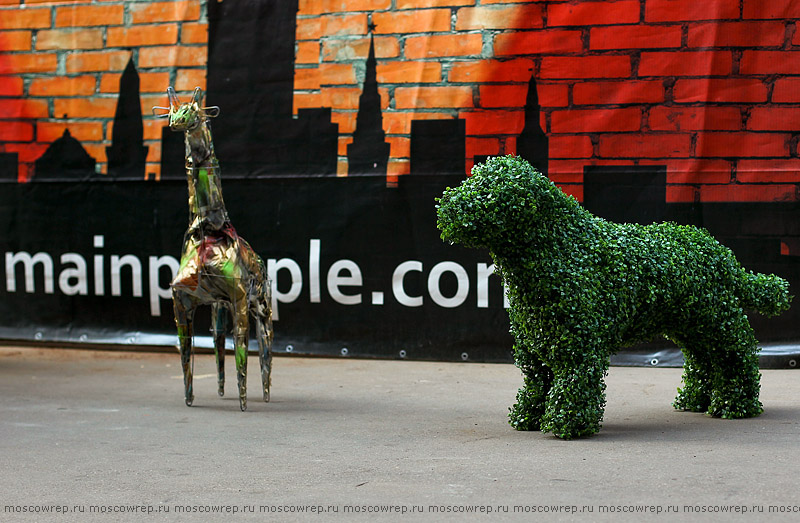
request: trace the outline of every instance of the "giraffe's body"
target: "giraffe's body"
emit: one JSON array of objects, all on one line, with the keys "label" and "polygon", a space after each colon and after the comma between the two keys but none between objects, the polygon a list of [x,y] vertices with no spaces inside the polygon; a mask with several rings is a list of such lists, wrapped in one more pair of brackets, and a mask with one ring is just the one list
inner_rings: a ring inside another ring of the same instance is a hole
[{"label": "giraffe's body", "polygon": [[186,147],[186,168],[189,196],[190,224],[185,234],[179,269],[172,283],[173,299],[184,377],[186,405],[193,403],[192,372],[192,322],[195,309],[201,305],[212,305],[212,325],[218,370],[218,391],[221,396],[224,390],[224,362],[226,322],[230,315],[233,319],[234,347],[241,409],[246,410],[247,355],[250,317],[254,320],[259,347],[264,400],[269,401],[272,329],[271,314],[271,289],[264,263],[243,238],[239,237],[229,219],[222,196],[218,162],[215,156],[208,118],[217,114],[216,108],[200,108],[201,90],[197,88],[191,102],[181,104],[170,86],[168,93],[170,104],[168,116],[171,130],[184,132]]}]

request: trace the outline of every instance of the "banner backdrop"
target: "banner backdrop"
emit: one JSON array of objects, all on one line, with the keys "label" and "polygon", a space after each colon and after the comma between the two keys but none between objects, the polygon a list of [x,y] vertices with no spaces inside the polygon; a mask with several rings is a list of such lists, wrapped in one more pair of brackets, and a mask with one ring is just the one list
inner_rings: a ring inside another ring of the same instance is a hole
[{"label": "banner backdrop", "polygon": [[[674,221],[706,227],[753,271],[778,273],[797,289],[800,282],[800,40],[798,3],[788,0],[712,0],[505,1],[501,0],[329,2],[324,0],[90,1],[81,2],[1,2],[0,14],[0,244],[5,285],[1,286],[0,335],[3,339],[173,345],[175,340],[168,284],[175,268],[187,217],[183,140],[150,114],[150,107],[166,104],[165,88],[172,84],[184,98],[197,86],[207,90],[207,104],[220,106],[221,114],[212,123],[226,201],[234,226],[265,259],[274,282],[276,350],[285,352],[482,361],[511,361],[502,287],[486,254],[443,244],[435,227],[434,197],[466,177],[474,164],[493,154],[521,154],[595,214],[619,221]],[[777,319],[749,318],[767,348],[792,363],[800,336],[797,306]],[[631,362],[675,361],[657,345],[630,350]]]}]

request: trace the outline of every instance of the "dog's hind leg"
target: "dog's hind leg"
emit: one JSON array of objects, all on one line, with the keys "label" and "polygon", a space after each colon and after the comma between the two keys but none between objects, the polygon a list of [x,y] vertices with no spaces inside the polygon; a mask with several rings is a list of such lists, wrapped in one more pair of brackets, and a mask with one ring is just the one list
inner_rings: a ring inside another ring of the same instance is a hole
[{"label": "dog's hind leg", "polygon": [[562,354],[578,355],[579,361],[572,359],[557,362],[554,366],[554,383],[548,395],[545,412],[541,424],[541,431],[551,432],[559,438],[568,439],[592,435],[600,430],[606,400],[604,379],[609,365],[609,359],[600,348],[587,346],[587,348],[579,350],[573,348],[564,350]]},{"label": "dog's hind leg", "polygon": [[706,412],[711,402],[711,382],[713,369],[707,345],[697,338],[687,337],[675,340],[681,348],[684,358],[683,386],[678,389],[678,394],[672,404],[675,409],[696,412]]},{"label": "dog's hind leg", "polygon": [[545,402],[553,381],[553,374],[549,367],[543,363],[535,353],[522,343],[518,342],[515,345],[515,364],[523,372],[524,385],[517,393],[517,401],[509,410],[509,422],[516,430],[539,430],[542,417],[545,411]]},{"label": "dog's hind leg", "polygon": [[[715,352],[713,364],[713,372],[711,400],[708,411],[712,416],[729,419],[755,417],[764,411],[759,399],[760,385],[760,374],[758,362],[758,350],[757,341],[746,317],[741,310],[732,311],[729,325],[719,330],[718,337],[719,347]],[[719,322],[723,325],[728,322]]]}]

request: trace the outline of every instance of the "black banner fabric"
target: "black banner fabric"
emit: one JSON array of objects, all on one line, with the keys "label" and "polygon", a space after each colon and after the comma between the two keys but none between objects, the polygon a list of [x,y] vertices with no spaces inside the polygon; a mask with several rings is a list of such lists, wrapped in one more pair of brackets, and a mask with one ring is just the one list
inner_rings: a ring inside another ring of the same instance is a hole
[{"label": "black banner fabric", "polygon": [[[235,228],[266,261],[274,286],[275,351],[307,354],[485,361],[510,361],[511,343],[501,281],[493,272],[488,254],[447,245],[440,240],[435,225],[435,198],[448,185],[460,183],[461,177],[411,177],[388,189],[384,177],[234,179],[224,180],[225,199]],[[4,184],[2,200],[3,260],[6,283],[3,290],[1,336],[6,339],[172,345],[176,339],[169,285],[175,269],[188,214],[185,183],[174,182],[101,182]],[[200,316],[197,333],[208,334],[208,320]]]}]

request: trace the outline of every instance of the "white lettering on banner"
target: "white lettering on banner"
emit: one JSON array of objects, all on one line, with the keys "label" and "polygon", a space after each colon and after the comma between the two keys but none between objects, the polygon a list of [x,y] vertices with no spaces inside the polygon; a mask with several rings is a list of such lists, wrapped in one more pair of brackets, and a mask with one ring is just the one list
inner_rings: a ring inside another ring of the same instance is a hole
[{"label": "white lettering on banner", "polygon": [[[105,296],[105,254],[95,253],[91,257],[93,267],[89,267],[85,256],[74,252],[57,255],[60,265],[56,268],[53,255],[45,252],[32,253],[21,251],[5,253],[6,292],[18,292],[18,275],[23,274],[25,293],[36,293],[38,277],[44,294],[54,294],[57,280],[59,292],[68,296],[89,294],[89,279],[92,274],[95,296]],[[438,307],[455,308],[466,305],[471,285],[470,273],[464,266],[452,261],[443,261],[434,265],[427,274],[422,261],[409,259],[398,264],[392,273],[391,295],[397,303],[405,307],[422,307],[426,301],[425,295],[412,295],[406,282],[411,273],[419,273],[419,277],[427,283],[427,297]],[[311,303],[321,303],[323,299],[323,288],[327,290],[327,296],[337,304],[351,306],[364,304],[364,291],[368,297],[366,303],[381,307],[389,297],[381,290],[364,289],[363,271],[356,261],[349,259],[335,260],[325,271],[320,263],[322,246],[321,239],[309,239],[308,298]],[[303,270],[298,262],[290,258],[266,259],[267,272],[272,284],[273,320],[279,320],[279,305],[292,303],[300,299],[304,284]],[[166,255],[147,257],[147,291],[151,316],[162,316],[162,300],[172,300],[170,283],[179,270],[179,261],[174,257]],[[122,296],[125,287],[136,299],[144,296],[143,260],[132,254],[118,255],[112,253],[109,258],[111,296]],[[475,306],[481,310],[489,307],[490,278],[494,273],[494,265],[477,263],[474,273],[477,299]],[[455,292],[450,297],[442,291],[442,280],[455,277]],[[96,234],[93,238],[93,248],[100,249],[104,248],[104,237]],[[504,307],[509,307],[504,294]],[[325,286],[320,280],[325,274]],[[129,281],[130,285],[123,285],[123,281]]]}]

